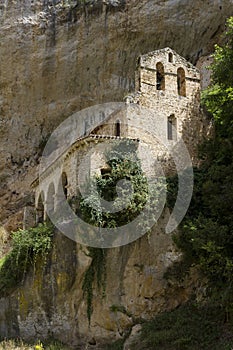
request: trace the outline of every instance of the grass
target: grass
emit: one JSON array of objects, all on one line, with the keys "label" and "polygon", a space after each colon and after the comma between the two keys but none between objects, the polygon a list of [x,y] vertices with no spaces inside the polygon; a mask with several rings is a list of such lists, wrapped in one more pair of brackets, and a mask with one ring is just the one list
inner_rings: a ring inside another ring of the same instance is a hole
[{"label": "grass", "polygon": [[6,260],[6,256],[4,256],[4,257],[0,259],[0,270],[4,264]]},{"label": "grass", "polygon": [[0,349],[3,350],[29,350],[33,349],[34,350],[34,348],[35,347],[24,344],[22,341],[16,341],[18,342],[11,340],[5,340],[1,342],[0,343]]},{"label": "grass", "polygon": [[193,304],[186,304],[171,312],[164,313],[156,317],[151,321],[143,324],[140,347],[134,347],[134,350],[186,350],[232,350],[233,346],[233,321],[225,321],[226,316],[224,310],[217,306],[206,306],[198,307]]},{"label": "grass", "polygon": [[124,342],[125,340],[123,339],[121,339],[114,342],[115,343],[104,345],[106,346],[102,349],[105,350],[123,350]]},{"label": "grass", "polygon": [[[198,306],[192,303],[188,303],[172,311],[163,313],[156,316],[153,320],[145,322],[142,325],[141,339],[132,345],[132,349],[137,350],[221,350],[233,350],[233,319],[229,318],[226,322],[226,314],[224,309],[219,306],[211,305]],[[106,346],[105,350],[123,350],[124,340],[120,340],[112,344]]]},{"label": "grass", "polygon": [[24,342],[21,340],[5,340],[1,342],[0,343],[0,350],[72,350],[67,346],[58,341],[54,341],[47,344],[44,344],[39,341],[40,342],[35,342],[35,344],[28,344]]}]

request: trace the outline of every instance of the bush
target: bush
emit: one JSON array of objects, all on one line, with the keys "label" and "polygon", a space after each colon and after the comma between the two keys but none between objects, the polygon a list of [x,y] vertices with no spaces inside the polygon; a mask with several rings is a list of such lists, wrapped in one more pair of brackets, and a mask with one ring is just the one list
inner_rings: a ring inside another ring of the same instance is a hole
[{"label": "bush", "polygon": [[[180,228],[178,235],[174,237],[175,242],[184,254],[184,263],[186,272],[188,266],[195,265],[207,276],[210,284],[209,290],[214,298],[218,297],[219,301],[225,305],[227,310],[233,307],[233,222],[232,214],[233,206],[232,204],[233,192],[233,120],[232,116],[233,102],[233,17],[227,21],[227,30],[224,36],[224,45],[220,47],[216,45],[215,52],[213,56],[214,60],[211,66],[212,73],[212,82],[210,86],[202,95],[202,101],[209,113],[211,113],[215,129],[214,136],[202,145],[202,159],[204,160],[200,168],[194,170],[194,191],[192,201],[188,212]],[[175,191],[176,182],[172,179],[172,184],[170,185],[171,193]]]},{"label": "bush", "polygon": [[[233,343],[232,328],[232,324],[225,324],[225,314],[223,309],[218,306],[211,306],[207,305],[203,307],[198,307],[194,304],[188,303],[171,312],[167,312],[157,316],[152,321],[144,323],[142,329],[140,348],[136,346],[135,350],[155,350],[191,350],[231,350]],[[232,335],[229,337],[228,332]]]},{"label": "bush", "polygon": [[50,250],[52,245],[52,241],[53,227],[49,224],[40,224],[36,227],[25,230],[20,229],[12,234],[12,249],[5,257],[1,259],[0,264],[0,291],[2,295],[8,294],[22,281],[26,273],[30,267],[35,266],[37,261],[38,257],[42,257],[45,263],[47,255]]}]

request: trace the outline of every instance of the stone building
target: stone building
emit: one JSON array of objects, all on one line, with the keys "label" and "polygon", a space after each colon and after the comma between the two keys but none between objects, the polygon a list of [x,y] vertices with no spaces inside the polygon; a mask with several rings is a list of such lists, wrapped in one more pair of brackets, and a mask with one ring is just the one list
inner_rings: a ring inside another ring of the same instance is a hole
[{"label": "stone building", "polygon": [[[46,212],[56,210],[62,198],[75,196],[78,187],[87,173],[93,175],[104,170],[104,158],[94,151],[90,156],[90,151],[98,144],[108,141],[130,139],[138,143],[138,152],[144,171],[151,176],[155,170],[156,162],[160,162],[165,170],[171,171],[174,166],[172,161],[171,151],[182,139],[188,150],[193,163],[197,163],[196,152],[196,147],[206,129],[203,115],[200,109],[200,75],[198,69],[192,65],[170,48],[164,48],[139,56],[135,76],[135,92],[125,97],[125,101],[113,110],[98,114],[88,115],[81,121],[76,123],[79,137],[73,140],[67,149],[56,156],[44,168],[39,177],[32,183],[32,187],[35,192],[35,203],[37,214],[37,222],[46,218]],[[86,163],[82,163],[82,175],[77,171],[84,156]]]}]

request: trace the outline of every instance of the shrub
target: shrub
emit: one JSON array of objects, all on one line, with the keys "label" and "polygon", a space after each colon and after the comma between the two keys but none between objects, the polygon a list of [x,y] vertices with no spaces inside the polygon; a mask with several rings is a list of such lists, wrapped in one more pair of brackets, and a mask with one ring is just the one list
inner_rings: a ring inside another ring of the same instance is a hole
[{"label": "shrub", "polygon": [[0,264],[0,291],[3,295],[7,294],[21,282],[29,268],[36,265],[37,257],[42,257],[44,262],[46,262],[46,257],[50,250],[52,245],[52,241],[53,227],[49,224],[40,224],[36,227],[25,230],[20,229],[12,234],[12,249],[6,256],[1,259]]}]

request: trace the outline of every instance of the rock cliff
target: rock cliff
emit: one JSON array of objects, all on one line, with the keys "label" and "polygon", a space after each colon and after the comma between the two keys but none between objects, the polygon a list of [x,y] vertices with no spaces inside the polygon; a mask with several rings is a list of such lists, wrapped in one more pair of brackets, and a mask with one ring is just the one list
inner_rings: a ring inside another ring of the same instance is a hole
[{"label": "rock cliff", "polygon": [[5,223],[8,230],[14,228],[22,219],[22,205],[31,201],[29,188],[29,184],[35,175],[35,168],[44,144],[52,130],[70,114],[87,106],[115,100],[120,101],[134,86],[134,73],[137,56],[156,49],[169,46],[193,63],[212,52],[214,44],[224,28],[225,19],[233,13],[233,0],[190,1],[176,0],[163,1],[155,0],[80,0],[72,1],[28,0],[18,1],[3,1],[0,7],[1,16],[0,23],[0,165],[1,216],[0,220]]},{"label": "rock cliff", "polygon": [[[78,0],[74,1],[26,0],[5,0],[0,6],[0,185],[0,219],[4,227],[9,231],[21,225],[23,205],[33,203],[29,185],[36,175],[37,165],[44,145],[53,129],[74,112],[88,106],[111,101],[122,101],[123,97],[134,89],[134,72],[138,55],[169,46],[194,64],[199,61],[199,67],[205,66],[214,44],[219,41],[227,17],[233,13],[233,0],[166,0]],[[0,335],[34,337],[53,336],[77,346],[83,342],[101,341],[110,337],[119,338],[140,319],[150,318],[155,313],[173,308],[188,299],[194,288],[198,288],[198,281],[194,279],[197,283],[172,286],[162,278],[166,268],[179,258],[170,237],[159,226],[149,238],[145,237],[129,246],[109,251],[107,263],[106,298],[102,299],[96,288],[93,300],[94,310],[90,329],[86,315],[86,307],[81,288],[84,273],[90,264],[90,258],[74,243],[62,237],[58,237],[47,272],[28,275],[22,286],[9,298],[2,298],[0,302]],[[0,227],[1,241],[7,243],[6,232]],[[204,74],[204,86],[209,78]],[[167,221],[168,213],[161,220]]]},{"label": "rock cliff", "polygon": [[191,278],[187,278],[180,282],[164,278],[164,274],[169,266],[180,259],[180,253],[176,251],[170,234],[164,234],[164,227],[169,217],[169,211],[165,210],[158,224],[152,232],[133,243],[119,248],[107,249],[105,284],[105,289],[94,283],[92,301],[93,311],[89,325],[87,311],[87,298],[83,294],[82,286],[84,277],[92,261],[86,248],[76,244],[72,241],[57,232],[55,236],[53,250],[45,265],[37,262],[37,269],[28,274],[21,285],[8,296],[0,299],[0,337],[21,337],[27,340],[54,338],[72,346],[76,349],[90,349],[93,342],[102,350],[102,343],[109,343],[124,338],[135,324],[148,320],[158,313],[175,308],[189,299],[193,293],[198,294],[198,290],[202,288],[198,277],[193,274]]}]

